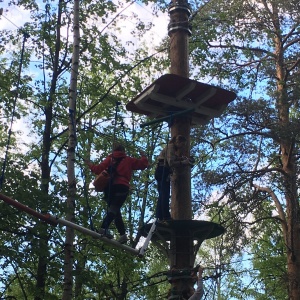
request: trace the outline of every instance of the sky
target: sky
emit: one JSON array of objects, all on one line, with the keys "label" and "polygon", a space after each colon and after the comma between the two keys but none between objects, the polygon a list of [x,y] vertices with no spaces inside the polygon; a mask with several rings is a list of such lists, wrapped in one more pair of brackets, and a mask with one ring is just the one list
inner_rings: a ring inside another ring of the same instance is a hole
[{"label": "sky", "polygon": [[0,0],[0,8],[3,8],[3,13],[1,17],[0,18],[0,30],[13,30],[23,26],[24,23],[30,20],[29,12],[16,6],[8,6],[8,0]]}]

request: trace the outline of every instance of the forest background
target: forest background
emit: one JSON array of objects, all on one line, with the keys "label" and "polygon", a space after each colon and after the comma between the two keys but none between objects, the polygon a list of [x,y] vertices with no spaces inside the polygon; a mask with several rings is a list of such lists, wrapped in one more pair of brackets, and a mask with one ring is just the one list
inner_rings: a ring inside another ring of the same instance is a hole
[{"label": "forest background", "polygon": [[[204,126],[193,128],[191,134],[191,153],[197,159],[192,171],[192,202],[194,218],[217,222],[226,228],[226,233],[220,237],[203,242],[196,260],[206,267],[204,299],[296,299],[300,293],[300,253],[298,184],[299,180],[299,75],[300,9],[298,1],[240,0],[231,1],[213,0],[205,2],[190,0],[192,33],[189,44],[190,78],[236,92],[238,96],[221,116]],[[137,156],[140,148],[147,152],[151,165],[146,171],[135,173],[130,196],[123,210],[132,247],[137,247],[143,240],[138,229],[153,220],[157,194],[153,174],[156,156],[168,139],[170,130],[165,122],[141,129],[141,123],[148,121],[146,117],[126,111],[125,105],[156,79],[170,70],[167,30],[169,1],[80,1],[80,49],[75,122],[76,126],[75,174],[76,178],[75,223],[88,228],[98,228],[106,210],[104,200],[90,188],[93,177],[83,163],[83,157],[99,163],[110,151],[114,137],[126,145],[128,154]],[[1,192],[40,212],[48,212],[63,219],[68,213],[67,149],[69,119],[73,112],[69,111],[69,95],[73,34],[73,3],[64,1],[36,1],[25,0],[0,3],[5,8],[0,19],[1,32],[0,41],[0,106]],[[164,272],[169,268],[167,259],[161,251],[151,245],[143,259],[139,259],[78,232],[74,236],[74,253],[71,278],[66,278],[65,268],[66,228],[47,225],[1,202],[0,231],[1,299],[134,299],[165,299],[169,286]],[[29,17],[25,23],[9,13],[22,12]],[[1,26],[4,21],[11,24],[8,29]],[[67,296],[63,292],[68,288],[73,292]]]}]

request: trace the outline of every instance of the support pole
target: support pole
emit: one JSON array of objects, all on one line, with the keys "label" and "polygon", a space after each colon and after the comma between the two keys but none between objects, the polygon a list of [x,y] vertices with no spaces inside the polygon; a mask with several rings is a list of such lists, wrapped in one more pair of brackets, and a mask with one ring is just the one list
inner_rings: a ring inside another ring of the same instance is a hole
[{"label": "support pole", "polygon": [[156,222],[157,220],[155,219],[148,234],[144,244],[140,250],[140,255],[143,256],[146,250],[153,235],[156,228]]},{"label": "support pole", "polygon": [[57,222],[49,217],[49,215],[45,215],[38,212],[21,203],[2,194],[0,194],[0,199],[7,203],[8,204],[15,207],[16,208],[21,211],[23,211],[45,222],[53,226],[57,226]]},{"label": "support pole", "polygon": [[[168,26],[168,33],[170,37],[170,47],[171,73],[188,78],[189,74],[188,45],[189,37],[191,34],[190,26],[189,25],[190,7],[187,1],[183,0],[172,0],[169,8],[170,22]],[[172,186],[171,211],[173,219],[178,220],[192,219],[191,198],[191,169],[188,165],[182,168],[174,168],[171,184]],[[184,156],[189,157],[190,155],[190,141],[191,119],[190,115],[185,115],[174,118],[171,128],[171,137],[181,135],[185,137],[187,141],[184,151]],[[187,266],[184,266],[180,266],[181,269]],[[183,262],[184,265],[187,262]]]},{"label": "support pole", "polygon": [[72,228],[80,232],[101,240],[108,244],[112,245],[118,248],[120,248],[132,254],[139,255],[140,255],[140,251],[135,249],[131,247],[120,243],[113,239],[110,239],[96,232],[66,220],[52,216],[49,216],[49,219],[53,220],[53,222],[55,221],[59,224]]},{"label": "support pole", "polygon": [[[172,0],[169,8],[170,22],[168,28],[168,33],[170,37],[170,49],[171,73],[184,77],[189,77],[188,46],[188,40],[191,33],[189,24],[190,6],[186,0]],[[181,166],[174,169],[171,179],[172,192],[171,199],[171,215],[174,220],[189,220],[192,218],[191,199],[191,166]],[[174,118],[171,128],[171,136],[182,135],[186,138],[187,142],[184,151],[183,156],[190,157],[190,140],[191,118],[188,114]],[[194,267],[190,265],[191,261],[189,255],[178,255],[172,267],[175,267],[180,269]],[[181,247],[182,242],[180,238],[175,241],[176,246]],[[190,243],[184,247],[189,247]],[[189,253],[188,249],[186,252]]]},{"label": "support pole", "polygon": [[[171,73],[188,78],[189,76],[189,61],[188,57],[189,53],[188,49],[189,37],[191,34],[189,23],[190,7],[187,0],[172,0],[169,6],[169,10],[170,22],[168,26],[168,32],[170,39],[170,47]],[[172,192],[171,199],[171,215],[174,220],[192,220],[191,195],[191,166],[186,166],[178,168],[174,168],[171,180],[171,188]],[[174,239],[171,240],[170,248],[175,250],[175,255],[170,256],[170,267],[175,270],[184,269],[189,269],[193,268],[195,258],[193,254],[193,238],[186,235],[184,231],[178,230],[175,235]],[[181,135],[185,137],[187,141],[183,155],[190,158],[190,143],[191,117],[187,115],[175,117],[171,127],[171,137]],[[181,279],[175,280],[171,282],[172,286],[171,291],[172,291],[171,300],[174,295],[178,299],[182,299],[181,295],[183,291],[190,291],[193,286],[193,282],[191,278],[185,280]]]},{"label": "support pole", "polygon": [[17,201],[6,196],[0,193],[0,199],[8,204],[13,206],[19,210],[27,213],[53,226],[57,226],[57,224],[63,225],[76,230],[83,233],[91,236],[116,247],[124,250],[132,254],[138,255],[142,255],[139,250],[133,248],[115,241],[117,240],[110,239],[94,231],[88,229],[66,220],[53,216],[49,214],[42,214]]}]

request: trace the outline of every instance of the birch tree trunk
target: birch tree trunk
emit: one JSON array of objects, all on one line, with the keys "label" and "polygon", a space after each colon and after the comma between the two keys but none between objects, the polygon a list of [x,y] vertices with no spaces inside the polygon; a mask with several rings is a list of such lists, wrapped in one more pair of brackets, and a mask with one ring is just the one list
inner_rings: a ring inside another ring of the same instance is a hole
[{"label": "birch tree trunk", "polygon": [[[67,164],[68,186],[67,211],[66,220],[73,222],[74,220],[76,186],[74,162],[75,162],[76,134],[76,123],[75,119],[76,111],[77,81],[79,61],[79,42],[80,38],[79,25],[79,0],[74,0],[73,23],[73,45],[72,64],[69,94],[69,132],[68,151]],[[72,299],[73,275],[72,277],[73,261],[73,255],[74,229],[67,227],[66,230],[64,267],[64,281],[63,300],[67,300]]]}]

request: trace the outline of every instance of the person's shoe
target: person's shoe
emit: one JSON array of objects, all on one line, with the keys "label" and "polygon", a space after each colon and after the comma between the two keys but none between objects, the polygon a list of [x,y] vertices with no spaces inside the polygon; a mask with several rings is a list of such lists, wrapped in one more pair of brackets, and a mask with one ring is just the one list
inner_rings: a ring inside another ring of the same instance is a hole
[{"label": "person's shoe", "polygon": [[123,235],[122,234],[118,240],[119,243],[123,244],[127,242],[128,240],[128,238],[126,234]]},{"label": "person's shoe", "polygon": [[97,230],[96,230],[99,234],[103,235],[103,236],[108,238],[111,239],[113,238],[113,236],[108,229],[100,228]]}]

